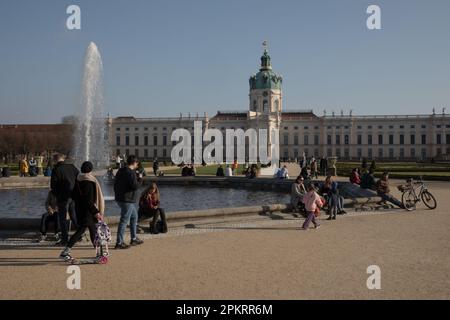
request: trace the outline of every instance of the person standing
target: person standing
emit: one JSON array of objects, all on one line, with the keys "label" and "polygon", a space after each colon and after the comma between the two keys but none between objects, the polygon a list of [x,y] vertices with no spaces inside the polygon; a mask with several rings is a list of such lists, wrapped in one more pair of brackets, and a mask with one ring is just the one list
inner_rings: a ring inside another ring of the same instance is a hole
[{"label": "person standing", "polygon": [[153,171],[155,176],[157,176],[157,175],[159,168],[159,163],[156,157],[153,162]]},{"label": "person standing", "polygon": [[[139,245],[144,242],[137,237],[137,229],[138,213],[135,205],[137,198],[137,192],[139,184],[136,172],[138,162],[135,156],[131,155],[127,159],[127,166],[119,169],[116,174],[114,184],[115,199],[121,210],[121,214],[117,234],[117,239],[115,249],[126,249],[130,247],[124,242],[124,235],[127,224],[130,223],[131,240],[130,245]],[[143,178],[139,175],[139,179]]]},{"label": "person standing", "polygon": [[328,220],[336,220],[337,214],[339,210],[340,206],[340,197],[339,195],[337,182],[332,182],[330,191],[328,195],[329,202],[328,206],[330,215],[327,219]]},{"label": "person standing", "polygon": [[81,165],[81,173],[77,177],[73,194],[73,199],[75,204],[78,227],[75,233],[70,238],[66,247],[60,254],[60,258],[64,260],[69,260],[72,258],[70,252],[75,243],[80,240],[88,228],[91,242],[94,246],[94,242],[96,231],[95,226],[98,221],[103,220],[105,204],[103,194],[97,179],[92,175],[93,165],[91,162],[87,161]]},{"label": "person standing", "polygon": [[313,158],[311,165],[311,178],[315,177],[313,178],[317,179],[318,177],[318,171],[317,164],[317,160]]},{"label": "person standing", "polygon": [[20,177],[24,177],[28,176],[29,168],[28,161],[27,163],[26,157],[23,157],[19,162],[19,169]]},{"label": "person standing", "polygon": [[237,170],[239,166],[237,159],[235,159],[232,165],[232,167],[233,175],[237,175],[238,174]]},{"label": "person standing", "polygon": [[50,184],[52,192],[56,196],[61,234],[61,245],[67,245],[69,238],[69,225],[68,220],[70,219],[76,227],[76,220],[74,204],[72,197],[72,193],[74,189],[79,170],[71,163],[67,163],[64,156],[61,154],[55,154],[54,159],[55,166],[52,171]]},{"label": "person standing", "polygon": [[31,177],[37,176],[37,162],[34,157],[30,157],[32,158],[29,161],[29,173]]},{"label": "person standing", "polygon": [[326,157],[325,156],[323,160],[324,162],[324,171],[323,175],[326,176],[328,175],[328,158]]},{"label": "person standing", "polygon": [[309,184],[307,187],[307,192],[304,196],[302,200],[305,206],[305,210],[307,215],[307,217],[302,227],[302,230],[308,230],[309,225],[312,222],[317,230],[321,226],[316,219],[315,211],[319,209],[324,205],[320,197],[316,192],[313,184]]}]

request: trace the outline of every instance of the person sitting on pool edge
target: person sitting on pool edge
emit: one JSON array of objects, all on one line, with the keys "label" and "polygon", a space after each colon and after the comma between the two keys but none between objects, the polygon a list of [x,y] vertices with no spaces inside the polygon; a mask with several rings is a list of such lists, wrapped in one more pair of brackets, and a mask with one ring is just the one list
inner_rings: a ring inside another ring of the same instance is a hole
[{"label": "person sitting on pool edge", "polygon": [[224,171],[222,165],[219,165],[216,172],[216,176],[221,177],[225,176]]},{"label": "person sitting on pool edge", "polygon": [[374,175],[374,171],[371,167],[368,172],[364,173],[361,178],[360,186],[363,190],[364,189],[376,190],[376,183]]},{"label": "person sitting on pool edge", "polygon": [[159,233],[157,226],[159,216],[161,216],[162,228],[161,232],[166,234],[167,230],[167,224],[164,210],[160,206],[160,195],[159,190],[156,183],[152,183],[149,188],[143,191],[140,197],[139,203],[138,220],[139,221],[146,219],[153,218],[150,224],[150,233],[155,234]]},{"label": "person sitting on pool edge", "polygon": [[384,172],[381,178],[377,181],[376,185],[376,189],[377,193],[382,199],[383,200],[378,203],[381,204],[387,201],[403,209],[405,209],[405,207],[401,201],[400,201],[390,194],[389,179],[389,174],[388,172]]},{"label": "person sitting on pool edge", "polygon": [[54,233],[56,241],[58,241],[60,237],[59,232],[60,232],[58,211],[57,204],[57,200],[54,194],[49,190],[45,204],[46,213],[42,215],[40,226],[40,235],[38,241],[41,242],[47,240],[47,231],[49,227],[50,222],[54,222]]}]

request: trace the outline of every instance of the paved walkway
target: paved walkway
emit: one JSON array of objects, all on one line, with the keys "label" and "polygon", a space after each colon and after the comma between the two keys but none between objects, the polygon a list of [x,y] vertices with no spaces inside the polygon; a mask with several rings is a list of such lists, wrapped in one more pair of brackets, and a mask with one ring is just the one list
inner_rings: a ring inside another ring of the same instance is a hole
[{"label": "paved walkway", "polygon": [[[448,196],[449,184],[434,183],[431,189],[439,201],[439,208],[432,211],[422,208],[414,212],[400,210],[351,213],[345,216],[339,216],[337,221],[323,221],[320,230],[299,231],[302,220],[288,214],[274,214],[270,216],[257,216],[235,217],[226,220],[206,220],[187,224],[179,223],[170,226],[170,232],[165,235],[143,235],[144,245],[128,250],[112,251],[111,262],[107,265],[81,265],[81,290],[70,290],[66,288],[67,265],[56,258],[61,249],[20,239],[11,239],[0,241],[0,298],[73,299],[262,299],[372,299],[376,298],[389,299],[450,299],[450,216],[447,209],[450,204]],[[366,270],[369,265],[378,265],[381,269],[381,290],[368,290],[366,284],[367,276]],[[93,251],[86,242],[74,248],[73,255],[77,257],[90,257]]]}]

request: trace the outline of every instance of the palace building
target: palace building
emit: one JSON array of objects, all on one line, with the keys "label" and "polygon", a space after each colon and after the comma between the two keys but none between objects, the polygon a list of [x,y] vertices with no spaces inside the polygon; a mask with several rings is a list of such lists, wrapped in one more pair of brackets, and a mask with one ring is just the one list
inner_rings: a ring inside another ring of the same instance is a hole
[{"label": "palace building", "polygon": [[363,158],[383,160],[425,160],[433,158],[438,159],[450,154],[450,116],[443,110],[441,115],[434,112],[429,115],[371,115],[362,116],[335,114],[318,116],[310,110],[283,110],[282,77],[273,71],[270,57],[266,49],[261,58],[261,66],[258,72],[249,78],[249,105],[247,111],[219,111],[213,117],[193,115],[163,118],[136,118],[131,116],[109,119],[111,145],[113,154],[133,154],[142,159],[151,159],[155,157],[164,161],[170,161],[172,147],[177,143],[171,141],[171,132],[179,128],[184,128],[194,133],[194,121],[202,121],[203,129],[211,128],[219,129],[225,134],[225,129],[272,128],[279,128],[280,158],[294,160],[299,158],[304,154],[308,157],[328,157],[335,156],[343,160],[359,160]]}]

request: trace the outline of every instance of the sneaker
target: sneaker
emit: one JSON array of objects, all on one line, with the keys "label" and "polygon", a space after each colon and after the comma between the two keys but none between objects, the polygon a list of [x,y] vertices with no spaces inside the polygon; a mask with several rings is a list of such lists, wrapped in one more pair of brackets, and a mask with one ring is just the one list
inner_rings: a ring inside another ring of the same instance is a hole
[{"label": "sneaker", "polygon": [[115,246],[115,249],[127,249],[131,246],[129,246],[124,243],[120,243],[122,244],[117,243]]},{"label": "sneaker", "polygon": [[47,236],[43,234],[41,234],[38,239],[38,242],[42,242],[46,240],[47,238]]},{"label": "sneaker", "polygon": [[136,239],[131,240],[130,244],[131,246],[135,246],[140,245],[144,243],[144,241],[138,238],[134,238]]},{"label": "sneaker", "polygon": [[336,216],[333,216],[332,219],[335,220],[336,220]]},{"label": "sneaker", "polygon": [[332,217],[330,216],[325,220],[332,220]]},{"label": "sneaker", "polygon": [[338,213],[344,215],[348,213],[344,210],[342,210]]},{"label": "sneaker", "polygon": [[70,254],[70,249],[66,248],[60,253],[59,258],[65,261],[68,261],[72,259],[71,255]]},{"label": "sneaker", "polygon": [[315,229],[319,229],[321,226],[320,225],[316,225],[315,228]]}]

